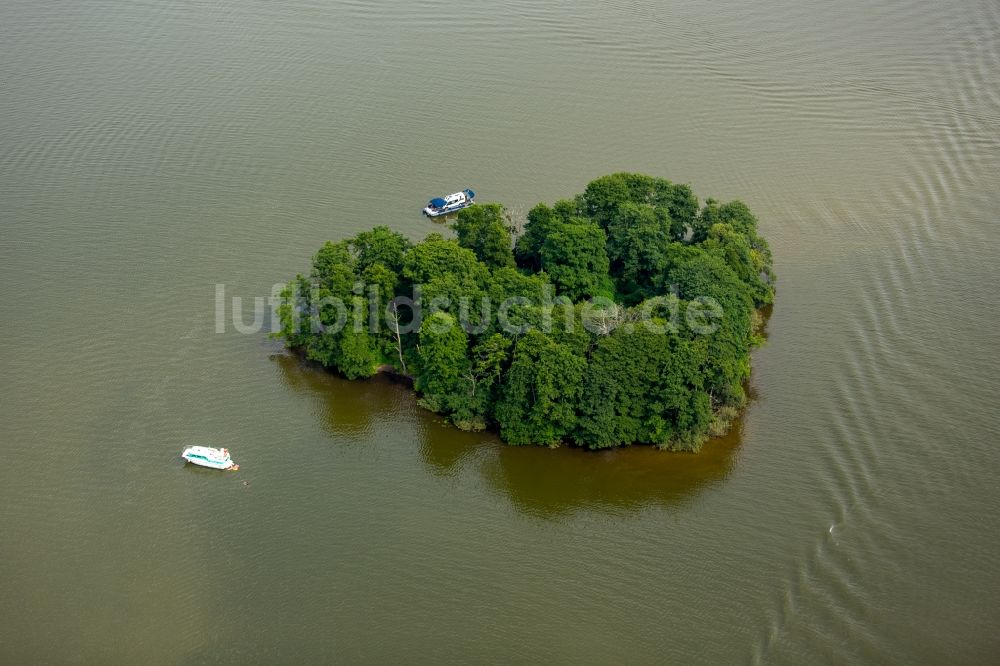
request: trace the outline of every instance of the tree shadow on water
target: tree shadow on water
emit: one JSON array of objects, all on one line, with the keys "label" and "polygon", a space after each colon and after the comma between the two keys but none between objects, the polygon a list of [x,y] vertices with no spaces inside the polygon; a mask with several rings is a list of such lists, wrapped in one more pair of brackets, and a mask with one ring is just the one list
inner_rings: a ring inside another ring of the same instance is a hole
[{"label": "tree shadow on water", "polygon": [[[375,435],[374,424],[391,422],[400,426],[393,431],[416,440],[421,461],[434,477],[460,478],[467,474],[477,474],[489,489],[506,498],[517,510],[537,517],[557,519],[582,511],[630,512],[649,507],[664,507],[684,504],[706,489],[725,480],[735,466],[742,441],[743,417],[735,421],[730,434],[709,440],[698,454],[666,452],[645,445],[600,451],[589,451],[576,448],[512,447],[503,444],[494,432],[462,432],[434,414],[419,407],[410,386],[386,376],[357,381],[346,380],[295,355],[274,355],[285,385],[311,396],[318,406],[316,413],[325,429],[333,434],[361,439]],[[750,402],[755,398],[751,388]]]},{"label": "tree shadow on water", "polygon": [[296,354],[273,354],[270,359],[277,365],[282,383],[296,393],[307,395],[312,399],[316,414],[325,430],[333,434],[355,438],[360,438],[371,434],[379,420],[390,414],[411,411],[406,408],[409,390],[384,376],[378,376],[370,380],[350,381]]},{"label": "tree shadow on water", "polygon": [[554,450],[537,447],[499,447],[495,458],[481,470],[493,488],[507,495],[518,509],[539,517],[558,517],[582,510],[631,511],[653,506],[669,506],[686,502],[708,487],[726,479],[734,466],[741,439],[741,424],[735,424],[731,434],[709,441],[698,454],[666,452],[645,445],[598,451],[590,451],[566,447]]}]

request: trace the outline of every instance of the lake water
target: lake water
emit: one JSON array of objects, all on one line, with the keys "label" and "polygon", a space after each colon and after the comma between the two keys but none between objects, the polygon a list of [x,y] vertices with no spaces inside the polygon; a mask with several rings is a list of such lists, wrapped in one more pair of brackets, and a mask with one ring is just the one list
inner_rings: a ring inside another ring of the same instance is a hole
[{"label": "lake water", "polygon": [[[0,661],[7,663],[385,662],[994,663],[1000,657],[999,298],[1000,6],[994,0],[756,1],[349,1],[138,2],[7,0],[0,7],[0,300],[5,338],[0,356]],[[216,332],[216,284],[243,300],[249,323],[252,300],[301,270],[321,243],[384,223],[416,239],[441,228],[418,214],[428,197],[468,187],[517,211],[579,192],[591,178],[618,170],[642,171],[691,184],[699,196],[748,201],[773,247],[779,286],[766,346],[755,352],[751,405],[734,433],[693,456],[639,449],[608,452],[505,448],[494,435],[459,433],[420,409],[407,389],[385,379],[351,383],[302,364],[262,333]],[[227,474],[182,466],[180,449],[198,442],[230,447],[243,469]]]}]

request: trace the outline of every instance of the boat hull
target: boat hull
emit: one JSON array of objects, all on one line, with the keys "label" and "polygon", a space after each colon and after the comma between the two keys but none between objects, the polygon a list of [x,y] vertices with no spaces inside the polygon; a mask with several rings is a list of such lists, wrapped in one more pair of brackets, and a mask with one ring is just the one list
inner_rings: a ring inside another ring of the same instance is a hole
[{"label": "boat hull", "polygon": [[440,209],[435,209],[428,207],[423,208],[423,213],[427,216],[432,218],[444,216],[472,206],[476,202],[470,202]]},{"label": "boat hull", "polygon": [[183,459],[192,464],[208,468],[224,470],[232,469],[235,465],[234,461],[230,460],[219,463],[212,461],[182,455]]}]

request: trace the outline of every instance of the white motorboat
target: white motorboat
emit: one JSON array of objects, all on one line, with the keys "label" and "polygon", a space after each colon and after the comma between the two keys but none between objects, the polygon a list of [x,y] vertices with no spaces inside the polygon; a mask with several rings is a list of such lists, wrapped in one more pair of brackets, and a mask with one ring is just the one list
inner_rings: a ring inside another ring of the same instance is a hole
[{"label": "white motorboat", "polygon": [[201,446],[192,446],[187,448],[182,452],[181,457],[186,461],[196,465],[224,470],[236,470],[240,468],[232,459],[229,452],[226,448],[216,448]]},{"label": "white motorboat", "polygon": [[422,212],[429,217],[437,217],[461,210],[474,204],[475,192],[469,189],[442,197],[433,199],[424,207]]}]

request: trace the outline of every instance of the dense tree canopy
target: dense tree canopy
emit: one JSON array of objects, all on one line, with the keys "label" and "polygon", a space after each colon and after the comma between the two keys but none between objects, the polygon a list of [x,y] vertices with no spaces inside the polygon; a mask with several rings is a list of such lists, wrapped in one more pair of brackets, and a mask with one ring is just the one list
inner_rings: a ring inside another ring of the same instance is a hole
[{"label": "dense tree canopy", "polygon": [[469,208],[460,215],[454,227],[459,245],[473,251],[478,259],[488,266],[497,267],[514,266],[511,234],[506,222],[503,207],[496,203],[487,203]]},{"label": "dense tree canopy", "polygon": [[422,405],[464,428],[495,427],[509,444],[572,445],[600,448],[638,443],[693,451],[744,402],[752,347],[759,343],[755,310],[773,302],[774,282],[770,249],[758,232],[758,221],[743,202],[719,203],[709,198],[702,207],[688,186],[641,174],[618,173],[593,180],[577,197],[531,208],[521,234],[514,234],[509,215],[500,204],[478,204],[459,212],[453,226],[454,240],[436,233],[415,244],[384,225],[337,243],[327,242],[314,257],[310,274],[288,282],[279,309],[280,337],[311,359],[352,378],[371,376],[381,366],[412,377]]},{"label": "dense tree canopy", "polygon": [[590,221],[574,219],[553,229],[543,241],[539,252],[542,265],[559,291],[574,301],[590,298],[599,295],[613,295],[613,289],[609,277],[609,265],[606,234],[600,227]]}]

